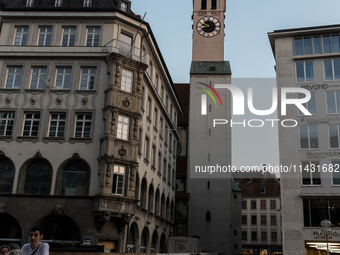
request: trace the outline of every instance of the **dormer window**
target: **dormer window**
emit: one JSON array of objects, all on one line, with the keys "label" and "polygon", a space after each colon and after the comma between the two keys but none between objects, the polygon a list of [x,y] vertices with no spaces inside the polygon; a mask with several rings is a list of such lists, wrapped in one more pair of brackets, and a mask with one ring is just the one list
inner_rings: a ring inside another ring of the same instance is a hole
[{"label": "dormer window", "polygon": [[92,0],[84,0],[84,5],[82,6],[87,7],[91,7],[92,3]]},{"label": "dormer window", "polygon": [[55,0],[55,7],[62,7],[63,0]]},{"label": "dormer window", "polygon": [[27,0],[26,5],[26,7],[33,7],[34,3],[34,0]]},{"label": "dormer window", "polygon": [[121,4],[121,10],[125,12],[127,12],[127,3],[126,3],[122,1]]}]

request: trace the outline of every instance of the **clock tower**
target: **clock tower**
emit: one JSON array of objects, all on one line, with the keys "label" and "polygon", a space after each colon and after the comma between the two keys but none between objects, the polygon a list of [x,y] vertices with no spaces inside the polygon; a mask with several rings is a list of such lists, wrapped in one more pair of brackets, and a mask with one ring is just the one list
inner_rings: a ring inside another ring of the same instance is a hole
[{"label": "clock tower", "polygon": [[193,0],[193,50],[192,61],[224,61],[224,16],[226,9],[226,4],[225,0]]},{"label": "clock tower", "polygon": [[[229,90],[215,87],[216,84],[231,84],[231,70],[229,61],[224,61],[224,20],[226,8],[226,0],[193,0],[193,51],[190,72],[190,100],[188,146],[188,167],[187,192],[190,193],[188,225],[188,236],[200,236],[202,250],[216,252],[223,254],[234,255],[241,253],[241,192],[233,182],[230,172],[221,169],[231,165],[231,129],[230,125],[231,115],[231,95]],[[224,119],[229,122],[225,125],[214,125],[214,119]]]}]

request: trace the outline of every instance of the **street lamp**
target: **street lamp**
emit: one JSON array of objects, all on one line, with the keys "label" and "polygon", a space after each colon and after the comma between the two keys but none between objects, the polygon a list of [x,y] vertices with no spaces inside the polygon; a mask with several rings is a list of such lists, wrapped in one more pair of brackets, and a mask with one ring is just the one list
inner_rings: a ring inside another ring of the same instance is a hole
[{"label": "street lamp", "polygon": [[320,225],[323,227],[321,231],[322,232],[326,235],[327,249],[327,255],[329,255],[328,237],[328,236],[332,231],[330,227],[331,227],[331,222],[329,220],[325,219],[320,222]]}]

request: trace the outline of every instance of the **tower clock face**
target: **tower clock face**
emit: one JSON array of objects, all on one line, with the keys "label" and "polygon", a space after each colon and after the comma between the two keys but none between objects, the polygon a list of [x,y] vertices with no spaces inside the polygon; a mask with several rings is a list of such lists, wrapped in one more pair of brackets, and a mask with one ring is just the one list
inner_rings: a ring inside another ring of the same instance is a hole
[{"label": "tower clock face", "polygon": [[207,16],[200,19],[197,24],[197,30],[200,35],[206,37],[212,37],[216,35],[220,32],[221,26],[221,25],[218,19],[214,17]]}]

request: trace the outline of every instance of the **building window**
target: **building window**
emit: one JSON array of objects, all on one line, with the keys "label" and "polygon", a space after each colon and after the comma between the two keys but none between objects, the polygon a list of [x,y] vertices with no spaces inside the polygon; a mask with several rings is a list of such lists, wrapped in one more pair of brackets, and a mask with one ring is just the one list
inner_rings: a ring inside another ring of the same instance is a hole
[{"label": "building window", "polygon": [[125,177],[125,173],[126,167],[121,165],[115,165],[114,168],[113,180],[112,189],[112,193],[118,195],[124,195],[124,189]]},{"label": "building window", "polygon": [[169,163],[168,168],[168,182],[170,185],[171,179],[171,166]]},{"label": "building window", "polygon": [[313,61],[308,61],[304,62],[296,62],[296,72],[297,82],[309,82],[314,81],[314,72]]},{"label": "building window", "polygon": [[256,231],[252,231],[251,234],[251,241],[257,241],[257,232]]},{"label": "building window", "polygon": [[247,231],[242,231],[242,241],[247,241]]},{"label": "building window", "polygon": [[244,200],[242,202],[242,209],[247,209],[247,202],[248,201]]},{"label": "building window", "polygon": [[217,7],[217,0],[212,0],[211,5],[211,9],[216,9]]},{"label": "building window", "polygon": [[330,125],[328,126],[329,132],[329,136],[330,148],[339,148],[339,125]]},{"label": "building window", "polygon": [[301,162],[302,172],[302,184],[305,185],[321,185],[321,181],[319,167],[319,162],[317,161],[304,161],[306,162]]},{"label": "building window", "polygon": [[261,225],[266,225],[267,224],[266,215],[261,215]]},{"label": "building window", "polygon": [[[340,101],[339,103],[340,97],[340,91],[332,91],[330,92],[326,92],[327,106],[327,113],[329,114],[336,113],[340,113]],[[339,101],[338,99],[339,97]]]},{"label": "building window", "polygon": [[64,137],[66,122],[66,114],[64,113],[51,113],[50,116],[50,124],[48,137]]},{"label": "building window", "polygon": [[155,169],[156,165],[156,147],[154,146],[152,146],[151,160],[151,164]]},{"label": "building window", "polygon": [[78,113],[80,114],[76,114],[76,124],[75,133],[75,137],[83,138],[87,138],[90,137],[91,133],[92,118],[92,114],[90,113],[85,114],[81,113],[83,114]]},{"label": "building window", "polygon": [[132,56],[132,37],[123,33],[121,33],[120,36],[119,48],[119,52],[120,54],[129,58],[133,57]]},{"label": "building window", "polygon": [[124,70],[123,68],[122,73],[121,90],[131,93],[132,93],[133,77],[133,72],[125,69]]},{"label": "building window", "polygon": [[157,130],[158,128],[158,110],[156,107],[154,110],[154,126]]},{"label": "building window", "polygon": [[163,180],[166,180],[166,176],[167,162],[165,158],[164,157],[163,166]]},{"label": "building window", "polygon": [[160,121],[160,135],[162,139],[163,137],[162,135],[164,131],[163,128],[163,119],[161,116]]},{"label": "building window", "polygon": [[276,200],[270,200],[270,209],[276,209]]},{"label": "building window", "polygon": [[165,125],[165,144],[167,147],[168,143],[168,127],[169,126]]},{"label": "building window", "polygon": [[252,215],[251,218],[251,223],[252,225],[256,225],[257,223],[257,216],[256,215]]},{"label": "building window", "polygon": [[141,156],[142,152],[142,137],[143,137],[142,133],[142,129],[140,127],[139,132],[139,141],[138,148],[138,152]]},{"label": "building window", "polygon": [[56,77],[56,82],[55,89],[64,90],[69,90],[71,85],[71,75],[72,69],[70,68],[57,68]]},{"label": "building window", "polygon": [[31,161],[27,166],[25,170],[24,175],[22,181],[23,182],[21,186],[22,188],[21,193],[28,195],[50,195],[52,176],[53,171],[51,164],[47,160],[38,158]]},{"label": "building window", "polygon": [[165,107],[168,112],[169,106],[169,98],[167,94],[166,96],[166,102]]},{"label": "building window", "polygon": [[304,37],[300,38],[295,38],[295,55],[301,55],[308,54],[312,54],[311,39],[311,37]]},{"label": "building window", "polygon": [[333,185],[340,185],[340,161],[331,161],[332,167],[333,168],[328,170],[331,171],[332,171],[332,177]]},{"label": "building window", "polygon": [[171,153],[172,151],[172,133],[170,133],[169,145],[169,149]]},{"label": "building window", "polygon": [[148,98],[147,105],[146,113],[147,111],[147,117],[149,120],[150,122],[151,120],[152,110],[151,103],[152,105],[152,100],[149,96]]},{"label": "building window", "polygon": [[256,209],[256,200],[252,200],[251,203],[251,209]]},{"label": "building window", "polygon": [[[317,114],[316,113],[316,103],[315,92],[311,92],[311,99],[306,103],[301,104],[313,115]],[[305,95],[300,93],[298,95],[299,100],[301,98],[305,98]],[[302,110],[298,109],[298,115],[305,115],[300,111]]]},{"label": "building window", "polygon": [[261,200],[260,204],[261,208],[262,209],[266,209],[266,200]]},{"label": "building window", "polygon": [[149,150],[150,140],[146,135],[145,139],[144,150],[144,156],[147,161],[149,160]]},{"label": "building window", "polygon": [[68,162],[62,170],[62,174],[60,190],[60,195],[71,196],[84,196],[89,194],[90,172],[90,170],[86,162],[82,160],[76,159]]},{"label": "building window", "polygon": [[86,7],[91,7],[92,3],[92,0],[84,0],[84,2],[83,6]]},{"label": "building window", "polygon": [[100,34],[101,30],[100,27],[88,27],[87,30],[87,35],[86,46],[99,46]]},{"label": "building window", "polygon": [[207,7],[207,0],[201,0],[201,9],[206,9]]},{"label": "building window", "polygon": [[34,0],[27,0],[26,3],[26,7],[33,7],[34,5]]},{"label": "building window", "polygon": [[339,52],[339,34],[333,34],[329,35],[324,35],[322,36],[323,40],[323,51],[324,53]]},{"label": "building window", "polygon": [[63,1],[64,0],[55,0],[55,7],[62,7]]},{"label": "building window", "polygon": [[96,79],[96,73],[97,69],[95,68],[81,68],[81,77],[80,86],[80,90],[93,90],[95,89]]},{"label": "building window", "polygon": [[162,155],[160,152],[158,155],[158,173],[161,174],[162,164]]},{"label": "building window", "polygon": [[0,112],[0,136],[11,136],[13,132],[14,122],[15,113],[13,112]]},{"label": "building window", "polygon": [[33,67],[32,70],[31,80],[30,89],[44,89],[45,87],[45,82],[47,79],[47,67]]},{"label": "building window", "polygon": [[20,87],[22,72],[22,67],[8,67],[7,72],[6,89],[19,89]]},{"label": "building window", "polygon": [[321,229],[320,222],[325,219],[329,219],[332,223],[332,227],[338,227],[340,224],[340,217],[339,213],[340,209],[340,199],[336,198],[328,199],[324,197],[318,197],[320,198],[303,199],[304,227],[317,227]]},{"label": "building window", "polygon": [[39,30],[38,46],[49,46],[51,45],[52,31],[52,27],[40,27]]},{"label": "building window", "polygon": [[161,85],[161,96],[160,94],[161,97],[162,102],[164,99],[164,87],[165,86]]},{"label": "building window", "polygon": [[25,113],[23,133],[22,135],[24,136],[33,137],[37,137],[38,135],[40,120],[40,113],[36,113],[38,112],[34,113]]},{"label": "building window", "polygon": [[117,138],[122,139],[127,141],[129,140],[129,136],[130,118],[128,117],[124,117],[126,116],[119,115],[118,119],[117,134]]},{"label": "building window", "polygon": [[125,12],[127,11],[127,4],[125,2],[121,2],[121,10]]},{"label": "building window", "polygon": [[261,232],[261,241],[267,241],[267,232]]},{"label": "building window", "polygon": [[245,225],[247,224],[247,215],[242,215],[242,224]]},{"label": "building window", "polygon": [[[8,158],[4,156],[0,156],[0,194],[11,194],[12,192],[13,181],[14,179],[15,167],[12,161]],[[0,122],[1,124],[1,119]]]},{"label": "building window", "polygon": [[271,215],[271,225],[277,225],[276,215]]},{"label": "building window", "polygon": [[300,148],[303,149],[309,149],[318,148],[318,127],[316,126],[301,126],[299,127],[300,141]]},{"label": "building window", "polygon": [[339,80],[340,78],[340,59],[331,59],[329,60],[324,60],[324,66],[325,80]]},{"label": "building window", "polygon": [[206,213],[206,222],[211,222],[211,213],[212,212],[208,211]]},{"label": "building window", "polygon": [[28,27],[16,27],[16,31],[14,41],[14,45],[17,46],[26,46],[28,35]]},{"label": "building window", "polygon": [[76,28],[74,27],[63,27],[62,45],[63,46],[74,46],[75,44]]},{"label": "building window", "polygon": [[277,232],[271,232],[271,241],[277,241]]}]

